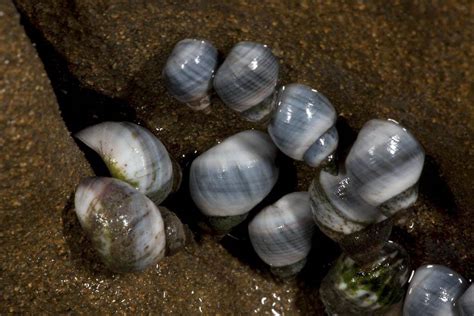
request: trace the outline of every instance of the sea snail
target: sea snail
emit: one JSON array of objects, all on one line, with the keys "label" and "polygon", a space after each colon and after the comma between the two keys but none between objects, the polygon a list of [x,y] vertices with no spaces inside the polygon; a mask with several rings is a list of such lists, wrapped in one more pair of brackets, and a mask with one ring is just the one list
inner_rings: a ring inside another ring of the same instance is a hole
[{"label": "sea snail", "polygon": [[211,148],[196,158],[192,163],[190,171],[190,191],[193,201],[203,214],[208,218],[211,225],[218,231],[223,232],[227,231],[244,220],[250,210],[265,198],[272,189],[278,178],[279,170],[276,164],[277,150],[268,135],[259,131],[249,130],[241,132],[229,137],[219,144]]},{"label": "sea snail", "polygon": [[252,42],[240,42],[234,46],[217,71],[213,84],[216,92],[223,103],[235,111],[239,112],[243,117],[250,121],[258,121],[265,120],[270,114],[272,110],[273,100],[276,85],[278,80],[279,64],[277,59],[268,46]]},{"label": "sea snail", "polygon": [[218,51],[211,43],[205,40],[195,39],[184,39],[177,43],[167,61],[163,70],[163,77],[165,85],[169,93],[179,101],[186,104],[196,110],[205,110],[210,104],[210,92],[212,89],[212,83],[218,64]]},{"label": "sea snail", "polygon": [[273,204],[264,208],[253,218],[248,227],[249,236],[253,247],[260,258],[272,268],[272,272],[277,275],[283,277],[291,276],[297,274],[304,266],[306,262],[306,258],[311,249],[312,238],[315,227],[311,212],[308,192],[294,192],[284,196]]},{"label": "sea snail", "polygon": [[160,204],[168,195],[172,191],[176,190],[180,183],[181,177],[181,171],[178,165],[174,163],[162,142],[146,129],[138,125],[127,122],[104,122],[86,128],[77,133],[75,136],[89,147],[99,154],[107,166],[112,176],[128,183],[152,199],[156,204]]},{"label": "sea snail", "polygon": [[313,89],[305,85],[299,84],[292,84],[281,87],[275,101],[276,105],[268,128],[268,132],[277,147],[286,155],[296,160],[304,160],[309,166],[316,167],[327,160],[331,161],[338,144],[338,135],[335,125],[337,116],[334,108],[325,96]]},{"label": "sea snail", "polygon": [[346,252],[369,260],[368,251],[379,249],[388,238],[391,231],[391,222],[386,220],[398,211],[407,208],[417,200],[417,184],[424,164],[424,150],[412,134],[396,122],[388,120],[371,120],[363,126],[345,161],[345,168],[336,176],[323,171],[314,179],[310,188],[313,215],[317,224],[323,232],[333,239],[339,242]]},{"label": "sea snail", "polygon": [[109,269],[115,272],[121,272],[140,271],[162,259],[168,253],[174,253],[185,244],[186,236],[185,228],[174,214],[162,207],[158,207],[147,197],[128,184],[118,179],[103,177],[90,177],[82,180],[75,191],[75,211],[81,225],[89,238],[102,261]]}]

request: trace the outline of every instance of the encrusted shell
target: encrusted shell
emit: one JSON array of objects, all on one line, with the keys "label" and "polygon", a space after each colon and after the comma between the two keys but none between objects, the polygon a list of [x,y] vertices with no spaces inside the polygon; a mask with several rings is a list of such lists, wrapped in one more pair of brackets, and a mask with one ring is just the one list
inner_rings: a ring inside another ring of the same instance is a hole
[{"label": "encrusted shell", "polygon": [[383,221],[401,209],[406,208],[415,202],[417,197],[417,191],[416,186],[422,170],[424,161],[424,152],[421,146],[411,133],[394,121],[370,120],[362,129],[345,162],[345,170],[335,176],[323,171],[313,183],[312,196],[312,204],[313,214],[318,225],[339,233],[350,234],[361,230],[371,224]]},{"label": "encrusted shell", "polygon": [[218,63],[218,53],[216,48],[208,41],[196,39],[184,39],[177,43],[167,61],[163,70],[163,75],[164,81],[169,93],[179,101],[185,103],[194,109],[201,110],[210,105],[210,92],[212,88],[212,82]]},{"label": "encrusted shell", "polygon": [[250,130],[241,132],[230,137],[202,154],[193,161],[190,172],[190,191],[192,199],[201,211],[208,216],[218,217],[242,215],[246,213],[263,200],[273,187],[277,180],[279,171],[275,163],[277,150],[268,135],[259,131]]},{"label": "encrusted shell", "polygon": [[262,44],[250,42],[240,42],[234,46],[217,72],[214,81],[214,88],[222,101],[228,106],[234,110],[241,113],[246,119],[253,121],[261,120],[271,112],[272,100],[278,78],[279,66],[277,58],[273,55],[270,48]]},{"label": "encrusted shell", "polygon": [[311,212],[308,192],[295,192],[285,195],[273,204],[265,208],[256,215],[249,225],[248,229],[251,242],[256,252],[262,260],[272,267],[281,267],[291,265],[303,260],[305,260],[311,248],[311,241],[315,226]]},{"label": "encrusted shell", "polygon": [[284,153],[288,156],[296,160],[303,160],[311,166],[316,167],[335,151],[338,143],[338,136],[337,131],[334,126],[336,121],[336,111],[326,97],[317,91],[305,85],[299,84],[291,84],[281,88],[276,99],[276,108],[269,126],[268,131],[276,146]]},{"label": "encrusted shell", "polygon": [[421,316],[442,315],[444,316],[457,315],[455,304],[456,300],[463,294],[468,285],[467,281],[460,275],[454,271],[444,266],[438,265],[427,265],[418,268],[410,281],[409,288],[404,302],[403,313],[404,316]]},{"label": "encrusted shell", "polygon": [[112,178],[94,177],[83,179],[77,187],[75,195],[75,210],[81,225],[91,240],[94,247],[108,268],[116,272],[125,272],[142,270],[161,259],[165,254],[165,230],[163,220],[159,210],[152,201],[125,182]]},{"label": "encrusted shell", "polygon": [[105,122],[91,126],[77,133],[75,136],[101,156],[113,177],[120,179],[130,184],[138,190],[151,198],[155,203],[159,204],[168,196],[176,182],[179,182],[180,172],[179,168],[173,168],[173,163],[164,145],[150,132],[146,129],[133,123],[125,122]]},{"label": "encrusted shell", "polygon": [[409,259],[405,250],[395,243],[387,242],[376,258],[368,264],[363,265],[359,265],[344,253],[339,259],[322,282],[320,289],[320,296],[326,308],[326,312],[330,315],[386,315],[387,312],[392,310],[403,299],[405,291],[405,286],[408,280],[409,274]]}]

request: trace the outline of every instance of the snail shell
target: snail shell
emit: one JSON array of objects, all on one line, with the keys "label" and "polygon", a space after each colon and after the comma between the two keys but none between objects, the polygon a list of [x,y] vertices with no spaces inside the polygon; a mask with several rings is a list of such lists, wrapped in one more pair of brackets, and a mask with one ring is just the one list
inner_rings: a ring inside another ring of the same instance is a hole
[{"label": "snail shell", "polygon": [[[308,192],[295,192],[286,195],[281,198],[275,203],[265,208],[257,214],[250,223],[248,228],[250,240],[256,252],[263,261],[272,267],[282,268],[286,266],[297,265],[298,270],[292,272],[296,273],[303,267],[307,256],[311,248],[311,240],[315,228],[315,224],[312,217]],[[299,262],[303,262],[303,264],[298,264]]]},{"label": "snail shell", "polygon": [[360,265],[343,253],[336,263],[323,280],[320,289],[320,295],[323,302],[329,315],[384,315],[389,311],[396,308],[397,304],[402,301],[405,293],[405,286],[408,280],[409,272],[409,259],[405,250],[398,245],[392,242],[387,242],[374,260],[364,265]]},{"label": "snail shell", "polygon": [[474,284],[471,284],[469,287],[459,299],[456,303],[460,316],[470,316],[474,315]]},{"label": "snail shell", "polygon": [[418,268],[411,280],[404,304],[403,311],[404,316],[415,316],[441,315],[446,316],[453,315],[457,315],[456,309],[454,305],[456,301],[464,292],[468,285],[467,281],[460,275],[454,271],[444,266],[438,265],[427,265]]},{"label": "snail shell", "polygon": [[278,78],[279,66],[277,58],[273,55],[270,48],[262,44],[250,42],[240,42],[233,47],[223,64],[219,67],[214,80],[214,88],[222,101],[228,106],[234,110],[241,113],[243,117],[251,121],[258,121],[263,119],[269,115],[272,109],[273,97]]},{"label": "snail shell", "polygon": [[206,108],[210,105],[210,92],[212,88],[212,82],[218,62],[218,50],[209,42],[204,40],[192,39],[184,39],[177,43],[167,61],[163,70],[163,75],[164,81],[169,93],[179,101],[185,103],[192,108],[196,110],[202,110]]},{"label": "snail shell", "polygon": [[91,240],[94,247],[107,267],[113,271],[118,272],[139,271],[155,263],[164,257],[166,241],[164,223],[159,210],[151,200],[128,184],[118,179],[110,178],[93,177],[83,179],[77,187],[75,195],[75,211],[82,227]]},{"label": "snail shell", "polygon": [[336,121],[336,111],[327,98],[317,91],[305,85],[299,84],[290,84],[281,88],[276,99],[276,108],[269,126],[268,131],[276,146],[284,153],[288,156],[296,160],[303,160],[311,166],[316,167],[335,151],[338,143],[338,136],[337,131],[334,126]]},{"label": "snail shell", "polygon": [[251,130],[241,132],[230,137],[202,154],[193,161],[190,172],[190,191],[192,199],[205,216],[221,219],[237,216],[241,222],[250,210],[263,200],[272,189],[277,180],[279,171],[275,163],[277,150],[268,135],[260,131]]},{"label": "snail shell", "polygon": [[408,207],[416,201],[417,195],[416,186],[422,171],[424,160],[424,152],[421,146],[411,133],[394,121],[372,120],[364,125],[349,153],[345,162],[345,171],[335,176],[322,171],[319,178],[313,181],[312,194],[312,208],[314,217],[319,226],[325,231],[330,230],[338,233],[349,234],[359,231],[374,223],[383,221],[401,209]]},{"label": "snail shell", "polygon": [[113,177],[120,179],[130,184],[138,190],[148,196],[157,204],[161,203],[168,195],[172,191],[173,187],[179,186],[180,178],[180,169],[172,161],[164,145],[150,132],[146,129],[133,123],[125,122],[105,122],[91,126],[77,133],[75,136],[88,146],[98,153],[104,161]]}]

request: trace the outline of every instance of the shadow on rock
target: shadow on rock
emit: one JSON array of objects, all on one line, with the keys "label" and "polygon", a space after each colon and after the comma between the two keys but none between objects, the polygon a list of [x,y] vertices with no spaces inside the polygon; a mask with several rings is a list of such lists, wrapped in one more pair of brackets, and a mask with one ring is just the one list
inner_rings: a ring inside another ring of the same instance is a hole
[{"label": "shadow on rock", "polygon": [[454,195],[445,180],[442,178],[440,168],[433,157],[427,155],[425,158],[425,164],[420,179],[419,186],[420,194],[426,197],[426,199],[438,209],[443,209],[450,215],[456,215],[458,208],[456,204]]},{"label": "shadow on rock", "polygon": [[109,97],[90,89],[84,88],[81,84],[72,74],[69,70],[67,62],[27,19],[22,17],[21,21],[30,40],[34,43],[38,54],[42,61],[56,96],[64,122],[71,133],[75,133],[88,126],[96,124],[105,121],[137,121],[135,110],[124,101],[119,99]]}]

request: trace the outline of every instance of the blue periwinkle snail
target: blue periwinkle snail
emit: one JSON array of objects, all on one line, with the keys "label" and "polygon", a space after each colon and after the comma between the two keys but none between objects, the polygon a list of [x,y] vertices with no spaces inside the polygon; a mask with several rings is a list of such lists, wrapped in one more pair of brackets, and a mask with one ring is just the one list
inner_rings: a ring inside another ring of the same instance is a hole
[{"label": "blue periwinkle snail", "polygon": [[378,250],[389,237],[391,230],[390,218],[398,211],[407,208],[417,200],[417,184],[424,164],[424,152],[421,146],[412,134],[396,122],[387,120],[371,120],[363,126],[345,161],[345,169],[335,175],[322,171],[319,176],[314,179],[310,188],[313,215],[316,222],[322,231],[330,237],[340,243],[344,250],[353,255],[353,259],[370,259],[369,253]]},{"label": "blue periwinkle snail", "polygon": [[[474,307],[472,304],[474,296],[462,296],[468,287],[467,281],[460,275],[454,271],[442,265],[426,265],[418,268],[410,281],[410,285],[407,292],[403,308],[403,316],[434,316],[438,315],[449,316],[464,315],[461,313],[465,312],[469,315],[473,315]],[[469,307],[469,300],[472,302]],[[470,289],[471,294],[474,292]]]},{"label": "blue periwinkle snail", "polygon": [[167,61],[163,70],[163,77],[165,85],[169,93],[179,101],[184,103],[196,110],[205,110],[210,104],[210,92],[212,88],[212,82],[218,63],[218,51],[211,43],[205,40],[193,39],[184,39],[177,43]]},{"label": "blue periwinkle snail", "polygon": [[316,167],[327,160],[331,160],[338,144],[338,134],[335,127],[336,115],[336,111],[326,97],[317,91],[305,85],[299,84],[292,84],[281,87],[275,101],[275,109],[268,127],[269,134],[277,147],[288,156],[296,160],[303,160],[312,167]]},{"label": "blue periwinkle snail", "polygon": [[405,293],[405,289],[409,276],[409,258],[406,252],[401,246],[389,241],[384,244],[384,245],[373,260],[362,265],[359,264],[345,254],[340,257],[323,280],[320,289],[320,295],[322,300],[329,315],[383,315],[397,309],[399,304],[403,299]]},{"label": "blue periwinkle snail", "polygon": [[127,122],[104,122],[84,129],[75,135],[80,140],[99,154],[104,161],[113,177],[120,179],[130,184],[141,192],[145,194],[158,204],[162,202],[168,195],[171,191],[176,190],[180,183],[181,177],[181,171],[178,165],[173,162],[164,146],[159,139],[146,129],[138,125]]},{"label": "blue periwinkle snail", "polygon": [[311,249],[312,238],[315,227],[311,212],[308,192],[293,192],[282,197],[278,201],[262,210],[253,218],[248,227],[249,236],[253,247],[261,259],[271,267],[273,273],[283,278],[292,276],[298,273],[304,266],[306,262],[306,258]]},{"label": "blue periwinkle snail", "polygon": [[111,271],[120,272],[140,271],[157,262],[168,253],[173,253],[184,245],[186,236],[183,226],[178,218],[162,207],[157,207],[150,199],[127,183],[117,179],[102,177],[84,178],[77,187],[74,200],[76,214],[82,227],[90,239],[101,260]]},{"label": "blue periwinkle snail", "polygon": [[190,191],[192,199],[203,214],[208,217],[210,223],[216,231],[225,232],[241,222],[247,217],[247,213],[267,196],[272,189],[278,178],[279,170],[275,162],[277,154],[277,150],[268,135],[260,131],[250,130],[241,132],[229,137],[219,144],[206,151],[193,161],[190,172]]},{"label": "blue periwinkle snail", "polygon": [[234,46],[218,70],[214,79],[214,89],[222,101],[229,107],[235,111],[239,112],[243,117],[250,121],[258,121],[265,120],[270,114],[272,110],[273,98],[278,79],[279,67],[278,61],[268,46],[252,42],[240,42]]}]

